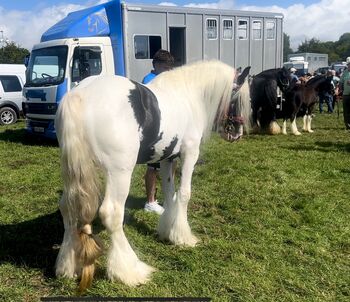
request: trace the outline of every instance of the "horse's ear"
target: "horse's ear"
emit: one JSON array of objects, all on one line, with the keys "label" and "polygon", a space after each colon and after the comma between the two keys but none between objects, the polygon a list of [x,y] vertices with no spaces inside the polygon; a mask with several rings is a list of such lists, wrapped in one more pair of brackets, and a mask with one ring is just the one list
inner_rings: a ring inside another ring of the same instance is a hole
[{"label": "horse's ear", "polygon": [[245,79],[248,75],[250,71],[251,66],[249,66],[245,68],[242,73],[238,76],[237,81],[237,85],[239,85],[239,86],[243,84],[245,80]]}]

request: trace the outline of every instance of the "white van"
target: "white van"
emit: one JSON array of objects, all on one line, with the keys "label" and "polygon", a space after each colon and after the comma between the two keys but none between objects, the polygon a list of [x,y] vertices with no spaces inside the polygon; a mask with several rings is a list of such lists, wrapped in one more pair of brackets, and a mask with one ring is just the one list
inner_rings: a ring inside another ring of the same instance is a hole
[{"label": "white van", "polygon": [[15,123],[20,116],[22,112],[22,103],[23,101],[22,90],[25,83],[25,73],[26,67],[21,64],[0,64],[0,125],[7,125]]}]

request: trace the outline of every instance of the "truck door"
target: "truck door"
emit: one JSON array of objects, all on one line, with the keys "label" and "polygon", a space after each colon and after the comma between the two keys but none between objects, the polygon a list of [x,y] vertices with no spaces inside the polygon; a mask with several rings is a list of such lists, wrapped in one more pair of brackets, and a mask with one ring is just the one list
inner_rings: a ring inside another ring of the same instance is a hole
[{"label": "truck door", "polygon": [[170,53],[174,56],[175,60],[175,67],[180,66],[185,64],[186,60],[186,56],[185,37],[185,28],[181,27],[170,27],[169,30],[169,49]]},{"label": "truck door", "polygon": [[73,58],[72,75],[71,74],[72,83],[77,83],[87,77],[101,74],[102,70],[101,48],[97,46],[77,46],[74,50]]}]

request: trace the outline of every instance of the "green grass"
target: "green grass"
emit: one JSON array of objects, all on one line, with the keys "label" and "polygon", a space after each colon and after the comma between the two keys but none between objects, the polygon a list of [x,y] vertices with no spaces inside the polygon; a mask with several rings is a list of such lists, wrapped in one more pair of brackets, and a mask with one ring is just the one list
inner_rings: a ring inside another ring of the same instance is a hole
[{"label": "green grass", "polygon": [[[111,282],[106,279],[105,256],[101,260],[94,283],[86,296],[111,296],[116,297],[155,296],[170,297],[193,296],[211,297],[215,301],[350,301],[350,184],[350,133],[344,130],[342,118],[338,119],[336,115],[317,114],[313,121],[315,133],[298,136],[287,136],[249,135],[237,143],[225,143],[216,134],[202,147],[201,158],[205,163],[197,166],[193,177],[192,196],[189,208],[189,220],[193,230],[202,242],[195,248],[183,248],[159,242],[156,235],[157,215],[143,212],[144,195],[143,176],[146,167],[139,165],[135,170],[125,218],[125,233],[140,258],[158,269],[149,283],[135,288],[130,288],[118,282]],[[57,204],[62,190],[59,166],[59,151],[57,145],[43,141],[33,141],[24,136],[24,123],[20,122],[14,126],[0,127],[0,301],[37,301],[43,296],[75,296],[76,280],[55,279],[53,269],[58,250],[53,248],[62,241],[63,228]],[[108,245],[108,235],[98,222],[95,228]]]}]

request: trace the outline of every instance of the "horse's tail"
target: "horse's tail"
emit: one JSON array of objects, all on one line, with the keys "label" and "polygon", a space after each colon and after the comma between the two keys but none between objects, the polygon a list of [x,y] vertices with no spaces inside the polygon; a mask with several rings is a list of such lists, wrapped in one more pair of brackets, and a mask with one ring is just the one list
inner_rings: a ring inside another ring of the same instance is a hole
[{"label": "horse's tail", "polygon": [[238,93],[238,97],[236,98],[237,106],[238,111],[243,118],[243,124],[246,132],[249,133],[250,128],[251,124],[251,105],[250,92],[249,81],[248,83],[247,79],[241,87]]},{"label": "horse's tail", "polygon": [[56,114],[55,126],[61,151],[61,169],[64,185],[64,190],[62,200],[68,212],[68,218],[72,227],[76,227],[79,235],[79,240],[78,245],[75,250],[76,254],[77,264],[82,266],[81,278],[79,290],[83,291],[91,285],[94,273],[94,265],[95,261],[101,254],[103,249],[99,239],[92,235],[91,224],[99,207],[99,188],[97,171],[94,160],[94,155],[90,146],[86,139],[85,128],[83,122],[82,115],[84,108],[81,95],[77,92],[72,92],[67,94],[62,101]]}]

